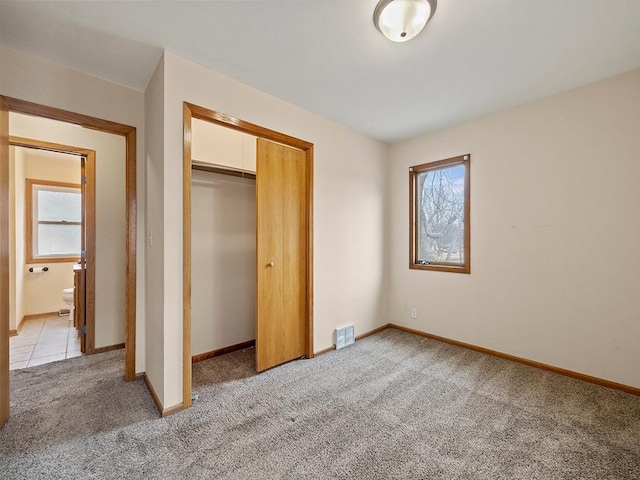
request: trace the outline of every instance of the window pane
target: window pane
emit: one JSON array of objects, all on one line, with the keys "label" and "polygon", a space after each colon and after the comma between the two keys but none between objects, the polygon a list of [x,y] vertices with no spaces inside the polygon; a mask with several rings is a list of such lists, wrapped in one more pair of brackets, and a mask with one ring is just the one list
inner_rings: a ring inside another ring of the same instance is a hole
[{"label": "window pane", "polygon": [[37,217],[39,221],[56,221],[81,222],[81,195],[79,189],[77,192],[61,191],[57,191],[37,189]]},{"label": "window pane", "polygon": [[464,264],[464,181],[465,169],[463,164],[448,167],[425,171],[417,175],[417,194],[416,203],[417,230],[416,234],[417,250],[416,262],[443,262],[457,264]]},{"label": "window pane", "polygon": [[81,248],[81,225],[60,225],[40,224],[37,228],[37,251],[36,256],[62,255],[66,254],[70,256],[79,256]]}]

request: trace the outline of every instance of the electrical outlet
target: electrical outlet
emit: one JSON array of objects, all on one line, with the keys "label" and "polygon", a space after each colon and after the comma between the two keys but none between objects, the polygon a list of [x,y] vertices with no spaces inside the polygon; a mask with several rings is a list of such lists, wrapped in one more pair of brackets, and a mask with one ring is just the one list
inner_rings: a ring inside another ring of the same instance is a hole
[{"label": "electrical outlet", "polygon": [[418,312],[417,308],[413,307],[415,308],[411,308],[411,318],[413,319],[417,319],[418,317]]}]

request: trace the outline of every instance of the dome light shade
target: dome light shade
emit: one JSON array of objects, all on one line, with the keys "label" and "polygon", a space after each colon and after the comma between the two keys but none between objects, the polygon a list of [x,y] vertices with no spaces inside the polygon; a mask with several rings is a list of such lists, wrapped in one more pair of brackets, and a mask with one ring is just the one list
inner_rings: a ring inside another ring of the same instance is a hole
[{"label": "dome light shade", "polygon": [[437,4],[437,0],[380,0],[374,11],[373,19],[375,27],[386,37],[395,42],[404,42],[413,38],[421,32],[424,27],[434,14]]}]

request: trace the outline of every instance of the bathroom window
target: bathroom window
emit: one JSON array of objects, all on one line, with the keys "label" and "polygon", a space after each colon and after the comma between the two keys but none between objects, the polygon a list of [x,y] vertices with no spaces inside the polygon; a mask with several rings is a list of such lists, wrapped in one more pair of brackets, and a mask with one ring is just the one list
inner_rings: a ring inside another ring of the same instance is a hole
[{"label": "bathroom window", "polygon": [[27,199],[26,206],[26,231],[27,263],[60,262],[74,262],[80,259],[81,245],[82,213],[82,200],[80,186],[75,184],[27,179],[26,184]]},{"label": "bathroom window", "polygon": [[470,183],[469,176],[470,154],[415,166],[409,168],[410,182],[410,268],[414,269],[466,273],[470,273]]}]

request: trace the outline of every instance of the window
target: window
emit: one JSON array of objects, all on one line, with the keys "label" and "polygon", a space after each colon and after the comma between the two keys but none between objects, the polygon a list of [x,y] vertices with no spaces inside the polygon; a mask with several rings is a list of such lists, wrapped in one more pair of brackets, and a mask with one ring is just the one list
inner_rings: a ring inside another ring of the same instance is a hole
[{"label": "window", "polygon": [[27,236],[26,240],[27,252],[27,263],[58,262],[73,262],[79,260],[81,248],[82,203],[80,186],[73,184],[27,179],[26,184],[26,214]]},{"label": "window", "polygon": [[470,204],[470,184],[469,177],[470,155],[461,156],[410,167],[410,268],[415,269],[470,273],[470,224],[469,220]]}]

